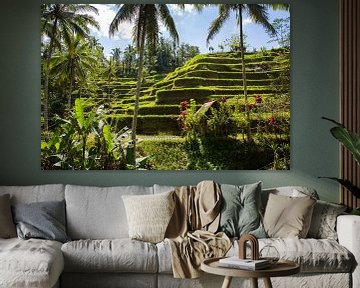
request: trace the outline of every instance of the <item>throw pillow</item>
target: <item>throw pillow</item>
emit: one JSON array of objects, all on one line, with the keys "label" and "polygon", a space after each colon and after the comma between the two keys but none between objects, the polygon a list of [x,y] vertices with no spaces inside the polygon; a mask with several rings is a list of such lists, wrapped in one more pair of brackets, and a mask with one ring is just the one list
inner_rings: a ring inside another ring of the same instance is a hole
[{"label": "throw pillow", "polygon": [[16,237],[16,231],[12,216],[11,211],[10,197],[8,193],[4,195],[0,196],[0,238],[11,238]]},{"label": "throw pillow", "polygon": [[308,237],[318,239],[328,239],[337,240],[336,224],[336,220],[338,216],[346,211],[346,206],[327,202],[319,200],[315,204],[310,227],[308,234]]},{"label": "throw pillow", "polygon": [[13,213],[18,235],[19,238],[26,239],[35,238],[58,241],[64,243],[70,240],[65,231],[65,201],[49,201],[47,202],[37,202],[26,204],[17,204],[13,206]]},{"label": "throw pillow", "polygon": [[167,227],[174,211],[175,203],[173,196],[174,191],[151,195],[126,195],[122,196],[125,208],[129,229],[129,238],[154,243],[161,242],[164,238]]},{"label": "throw pillow", "polygon": [[313,210],[316,200],[308,196],[304,197],[296,197],[282,196],[273,194],[269,194],[269,199],[266,208],[264,218],[264,227],[269,237],[280,238],[291,238],[295,237],[304,238],[306,237],[309,229]]},{"label": "throw pillow", "polygon": [[250,233],[259,238],[265,238],[266,234],[262,224],[260,213],[261,182],[240,186],[221,184],[222,198],[222,208],[220,214],[220,218],[219,231],[225,232],[230,237],[239,237],[244,234]]}]

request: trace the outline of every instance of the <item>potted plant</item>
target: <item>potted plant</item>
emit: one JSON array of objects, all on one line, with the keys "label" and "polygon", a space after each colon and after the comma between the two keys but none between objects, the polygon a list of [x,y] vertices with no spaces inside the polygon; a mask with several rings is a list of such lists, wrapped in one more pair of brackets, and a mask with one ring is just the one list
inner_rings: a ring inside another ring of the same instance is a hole
[{"label": "potted plant", "polygon": [[[335,120],[324,117],[321,118],[336,124],[336,126],[330,129],[331,134],[339,141],[350,151],[356,161],[359,166],[360,164],[360,136],[354,132],[349,130],[342,124],[335,121]],[[353,184],[350,180],[346,179],[342,179],[334,177],[320,177],[322,178],[326,178],[337,181],[353,194],[356,198],[360,198],[360,188]],[[360,215],[360,207],[358,207],[353,209],[352,214]]]}]

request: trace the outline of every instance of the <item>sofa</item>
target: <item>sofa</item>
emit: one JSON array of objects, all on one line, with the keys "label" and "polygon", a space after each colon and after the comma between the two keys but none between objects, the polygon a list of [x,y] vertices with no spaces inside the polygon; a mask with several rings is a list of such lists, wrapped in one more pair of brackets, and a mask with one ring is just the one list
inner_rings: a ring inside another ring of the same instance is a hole
[{"label": "sofa", "polygon": [[[0,186],[0,195],[10,194],[11,205],[48,201],[65,201],[66,225],[66,233],[71,240],[63,243],[57,241],[38,239],[23,240],[18,238],[0,239],[0,288],[21,287],[60,287],[64,288],[119,287],[162,287],[166,288],[179,287],[221,287],[223,277],[207,274],[197,279],[175,279],[172,274],[171,250],[166,240],[155,244],[137,240],[129,239],[129,228],[122,195],[149,195],[161,193],[175,189],[170,186],[155,185],[151,187],[135,186],[101,187],[53,184],[31,186]],[[351,215],[338,215],[336,221],[337,239],[291,238],[269,238],[259,239],[260,248],[269,245],[276,247],[280,257],[295,261],[301,265],[301,272],[293,276],[273,278],[273,287],[326,287],[331,288],[360,287],[360,269],[357,264],[360,259],[360,217]],[[303,195],[293,195],[297,191],[305,191],[305,195],[310,193],[313,197],[317,197],[316,191],[305,187],[280,187],[269,189],[263,189],[261,196],[263,208],[266,208],[269,193],[298,197]],[[246,279],[233,279],[232,287],[251,287],[251,282]],[[238,254],[237,241],[233,241],[232,246],[226,255],[231,256]],[[259,281],[260,288],[263,283]]]}]

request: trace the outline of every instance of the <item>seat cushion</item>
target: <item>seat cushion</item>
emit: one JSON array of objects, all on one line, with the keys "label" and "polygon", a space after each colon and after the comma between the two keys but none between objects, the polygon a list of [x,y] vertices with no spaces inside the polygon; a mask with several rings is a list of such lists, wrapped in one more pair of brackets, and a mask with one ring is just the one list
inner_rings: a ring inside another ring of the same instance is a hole
[{"label": "seat cushion", "polygon": [[120,272],[143,273],[156,273],[158,267],[157,262],[157,253],[155,244],[124,238],[109,240],[111,239],[99,240],[81,240],[68,242],[63,245],[61,249],[63,253],[65,262],[65,272]]},{"label": "seat cushion", "polygon": [[[260,251],[265,245],[270,245],[275,247],[279,253],[281,259],[285,259],[293,261],[301,265],[301,273],[339,273],[341,272],[346,273],[350,272],[355,262],[354,261],[353,256],[349,251],[334,240],[326,239],[320,239],[276,238],[268,238],[266,239],[259,239],[259,247]],[[168,274],[172,273],[171,258],[171,249],[167,241],[165,241],[157,244],[159,264],[159,273],[164,274]],[[233,256],[238,255],[238,243],[236,240],[227,254],[227,256]]]},{"label": "seat cushion", "polygon": [[67,223],[67,232],[69,237],[74,240],[81,239],[112,239],[129,238],[128,227],[125,209],[122,198],[123,195],[145,195],[153,194],[153,187],[135,186],[99,187],[89,186],[66,185],[65,192]]},{"label": "seat cushion", "polygon": [[[301,266],[301,273],[321,273],[334,272],[338,273],[343,272],[350,272],[355,262],[352,254],[343,246],[342,246],[336,241],[328,239],[315,239],[309,238],[305,239],[293,238],[269,238],[265,239],[259,239],[259,251],[265,246],[274,246],[278,252],[281,259],[285,259],[293,261],[297,263]],[[235,242],[233,246],[229,251],[227,255],[229,256],[233,256],[237,254],[238,248],[237,242]],[[272,257],[276,255],[268,255]]]},{"label": "seat cushion", "polygon": [[63,256],[61,252],[61,243],[54,241],[36,239],[24,240],[16,238],[12,238],[10,239],[0,239],[0,287],[4,287],[21,288],[25,287],[30,288],[34,287],[39,288],[46,287],[46,288],[54,286],[63,270],[64,264]]}]

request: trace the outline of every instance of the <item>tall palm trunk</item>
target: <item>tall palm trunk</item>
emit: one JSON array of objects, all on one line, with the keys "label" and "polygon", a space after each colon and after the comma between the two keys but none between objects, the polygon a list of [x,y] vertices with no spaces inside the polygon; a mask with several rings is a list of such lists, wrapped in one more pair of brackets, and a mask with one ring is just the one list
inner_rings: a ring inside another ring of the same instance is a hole
[{"label": "tall palm trunk", "polygon": [[239,12],[239,22],[240,32],[239,32],[241,56],[242,73],[243,81],[243,90],[245,103],[246,123],[246,130],[247,140],[251,139],[251,132],[250,115],[248,103],[247,86],[247,82],[245,66],[244,44],[243,35],[243,22],[242,7],[240,3],[238,14]]},{"label": "tall palm trunk", "polygon": [[75,81],[74,77],[75,78],[74,70],[75,69],[71,68],[70,73],[70,79],[68,95],[68,111],[70,111],[72,106],[72,94],[73,86]]},{"label": "tall palm trunk", "polygon": [[137,122],[139,106],[140,91],[141,89],[143,74],[144,55],[145,39],[145,27],[143,27],[141,32],[141,36],[139,48],[139,66],[137,83],[136,88],[135,100],[133,117],[132,126],[132,137],[131,137],[134,147],[133,145],[134,152],[133,163],[130,163],[134,165],[135,165],[136,153],[136,138]]},{"label": "tall palm trunk", "polygon": [[48,124],[49,120],[49,87],[50,67],[50,63],[54,44],[53,37],[55,37],[56,28],[57,24],[57,20],[55,20],[52,30],[52,34],[50,38],[49,48],[48,50],[47,57],[45,63],[45,71],[44,88],[43,86],[44,93],[44,97],[43,101],[44,105],[43,110],[44,108],[44,125],[45,137],[48,138],[49,126]]}]

